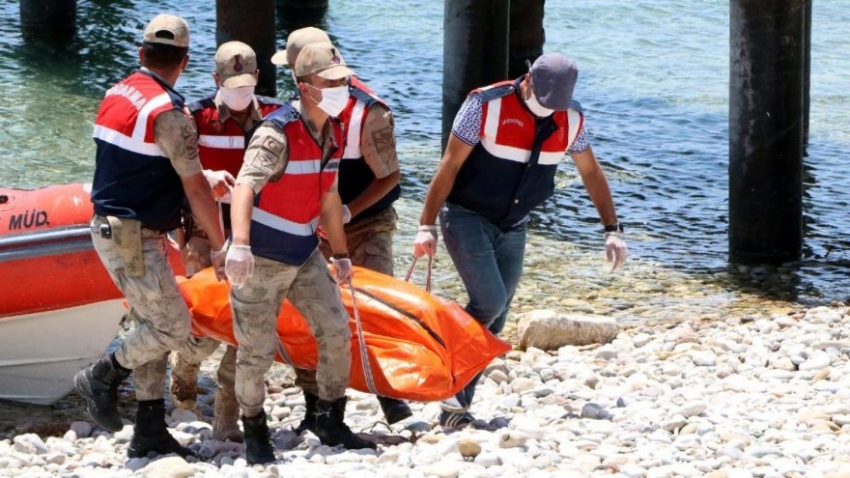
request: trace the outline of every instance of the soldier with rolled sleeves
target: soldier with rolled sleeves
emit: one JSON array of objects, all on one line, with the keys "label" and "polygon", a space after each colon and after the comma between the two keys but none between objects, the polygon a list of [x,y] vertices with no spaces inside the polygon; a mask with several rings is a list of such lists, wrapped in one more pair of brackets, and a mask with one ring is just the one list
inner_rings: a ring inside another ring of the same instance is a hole
[{"label": "soldier with rolled sleeves", "polygon": [[[294,68],[300,97],[271,114],[257,128],[249,144],[234,188],[231,218],[233,243],[227,252],[226,273],[233,286],[230,295],[237,341],[236,394],[241,408],[247,461],[252,464],[269,462],[275,459],[263,406],[265,395],[264,378],[274,359],[278,337],[276,332],[277,318],[284,299],[288,299],[307,321],[318,345],[315,431],[323,444],[348,448],[375,448],[374,444],[357,437],[343,421],[351,362],[348,316],[341,299],[338,283],[349,283],[354,274],[348,254],[343,229],[342,206],[337,189],[337,173],[342,150],[342,130],[336,118],[349,95],[345,79],[352,74],[335,47],[330,42],[307,45],[300,53]],[[316,231],[320,218],[333,250],[334,277],[329,274],[326,261],[319,250]]]},{"label": "soldier with rolled sleeves", "polygon": [[96,164],[91,196],[95,214],[91,223],[93,244],[106,269],[131,306],[138,325],[115,350],[75,376],[76,390],[86,399],[89,414],[98,425],[112,432],[120,431],[124,425],[117,411],[117,390],[121,381],[133,371],[138,408],[133,436],[127,451],[129,457],[143,457],[150,453],[192,455],[192,451],[179,445],[167,431],[163,395],[168,352],[183,346],[189,336],[190,320],[188,308],[178,288],[166,256],[166,232],[180,227],[184,203],[187,199],[198,223],[208,236],[212,248],[211,261],[218,277],[223,277],[225,244],[209,182],[204,176],[198,156],[195,127],[185,111],[183,97],[173,89],[188,61],[189,29],[183,18],[162,14],[155,16],[145,29],[139,59],[143,67],[108,90],[95,119]]},{"label": "soldier with rolled sleeves", "polygon": [[[352,264],[392,276],[393,272],[392,238],[396,230],[397,215],[392,205],[400,196],[398,156],[395,149],[394,120],[390,108],[354,75],[349,80],[350,97],[339,115],[345,134],[344,148],[339,170],[339,192],[343,205],[344,231]],[[323,30],[313,27],[308,27],[290,32],[285,49],[272,56],[272,63],[291,67],[304,45],[331,41]],[[316,397],[310,390],[315,390],[315,372],[296,368],[296,384],[304,389],[306,408],[304,420],[294,429],[298,433],[313,429]],[[411,416],[411,410],[403,401],[388,397],[377,396],[378,400],[388,423],[393,424]],[[329,242],[321,235],[320,249],[327,259],[331,259],[332,251]]]},{"label": "soldier with rolled sleeves", "polygon": [[[237,41],[224,42],[216,51],[213,77],[218,90],[214,93],[188,106],[197,127],[200,160],[206,175],[232,185],[241,167],[245,150],[246,138],[260,119],[284,105],[280,100],[255,95],[258,73],[256,54],[248,44]],[[221,343],[215,339],[190,336],[187,347],[172,355],[170,392],[174,404],[185,409],[194,409],[197,399],[197,381],[201,362],[216,351]],[[213,438],[220,440],[242,441],[242,434],[237,423],[239,410],[234,391],[236,347],[228,345],[218,368],[214,405]],[[209,240],[200,228],[194,227],[183,250],[183,258],[187,276],[191,277],[196,272],[211,265],[211,248]],[[225,234],[229,233],[229,204],[223,204]],[[229,187],[224,191],[229,197]]]}]

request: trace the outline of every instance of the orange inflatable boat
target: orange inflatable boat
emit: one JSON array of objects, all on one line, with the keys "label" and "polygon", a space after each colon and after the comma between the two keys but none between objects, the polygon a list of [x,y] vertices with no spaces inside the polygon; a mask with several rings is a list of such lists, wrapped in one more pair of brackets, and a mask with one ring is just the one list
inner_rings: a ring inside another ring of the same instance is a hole
[{"label": "orange inflatable boat", "polygon": [[[510,350],[510,345],[494,336],[456,304],[444,301],[409,283],[356,266],[356,275],[353,281],[354,294],[348,287],[341,287],[342,298],[350,314],[352,365],[350,387],[395,398],[422,401],[431,401],[449,398],[459,391],[494,358]],[[193,333],[234,344],[227,284],[216,281],[212,269],[207,269],[180,284],[193,318]],[[279,339],[277,361],[303,368],[315,369],[317,362],[316,343],[305,320],[287,300],[278,318],[277,333]],[[358,334],[357,314],[363,334]]]},{"label": "orange inflatable boat", "polygon": [[[50,405],[73,389],[73,376],[103,353],[119,331],[120,320],[127,310],[121,293],[114,284],[93,248],[89,223],[93,214],[89,184],[67,184],[32,190],[0,188],[0,399]],[[179,254],[175,249],[170,256],[173,266],[180,266]]]},{"label": "orange inflatable boat", "polygon": [[93,213],[87,185],[71,184],[34,190],[0,189],[0,398],[42,404],[53,403],[73,389],[73,375],[101,355],[117,334],[121,317],[126,313],[121,293],[114,285],[92,247],[89,224]]}]

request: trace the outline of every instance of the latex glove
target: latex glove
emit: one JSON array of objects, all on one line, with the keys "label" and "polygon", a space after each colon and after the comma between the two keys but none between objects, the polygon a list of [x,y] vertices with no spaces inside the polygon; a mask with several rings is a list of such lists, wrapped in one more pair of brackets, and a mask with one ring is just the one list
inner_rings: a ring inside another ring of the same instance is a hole
[{"label": "latex glove", "polygon": [[242,288],[250,277],[254,274],[254,258],[250,246],[244,245],[231,245],[228,249],[225,264],[225,269],[226,275],[232,285],[237,289]]},{"label": "latex glove", "polygon": [[336,272],[336,278],[337,283],[341,284],[349,282],[354,276],[354,271],[352,267],[352,264],[349,258],[336,259],[332,258],[331,261],[333,265]]},{"label": "latex glove", "polygon": [[414,256],[418,258],[426,254],[430,256],[435,255],[437,246],[438,236],[436,225],[420,225],[418,228],[418,232],[414,241]]},{"label": "latex glove", "polygon": [[[211,250],[210,253],[211,264],[214,269],[217,280],[226,280],[227,277],[225,271],[226,256],[230,245],[229,239],[220,250]],[[193,253],[197,256],[197,252],[190,250],[189,253],[190,258]],[[186,265],[187,273],[189,270],[189,264]],[[200,265],[200,261],[198,257],[198,265]]]},{"label": "latex glove", "polygon": [[617,232],[607,232],[605,235],[605,249],[608,262],[613,262],[612,272],[625,263],[628,253],[628,248],[621,234]]},{"label": "latex glove", "polygon": [[351,213],[347,205],[342,205],[343,224],[348,224],[350,221],[352,217],[351,218]]},{"label": "latex glove", "polygon": [[213,196],[214,198],[219,199],[229,195],[235,183],[235,179],[228,171],[224,170],[215,171],[213,170],[204,170],[203,172],[212,190]]}]

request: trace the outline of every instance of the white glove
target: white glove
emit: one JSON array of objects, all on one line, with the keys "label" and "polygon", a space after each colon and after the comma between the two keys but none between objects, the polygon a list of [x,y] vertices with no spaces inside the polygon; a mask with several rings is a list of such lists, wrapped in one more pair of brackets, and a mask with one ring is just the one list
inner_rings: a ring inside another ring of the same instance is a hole
[{"label": "white glove", "polygon": [[332,258],[331,261],[335,269],[336,273],[336,278],[337,283],[341,284],[349,282],[354,276],[354,271],[352,267],[352,264],[349,258],[345,258],[337,259]]},{"label": "white glove", "polygon": [[254,258],[250,246],[242,245],[231,245],[227,252],[225,264],[225,270],[227,278],[236,289],[241,289],[253,274],[254,268]]},{"label": "white glove", "polygon": [[420,225],[418,228],[418,232],[414,241],[414,256],[418,258],[426,254],[430,256],[435,255],[437,246],[438,235],[436,225]]},{"label": "white glove", "polygon": [[216,171],[212,170],[204,170],[203,173],[211,188],[214,198],[220,199],[226,197],[231,192],[232,188],[235,184],[235,179],[227,170],[220,170]]},{"label": "white glove", "polygon": [[343,224],[348,224],[352,218],[350,210],[347,205],[342,205]]},{"label": "white glove", "polygon": [[605,232],[605,249],[608,262],[613,262],[612,272],[625,263],[628,253],[627,246],[620,232]]},{"label": "white glove", "polygon": [[[213,266],[217,280],[226,280],[227,277],[225,271],[226,254],[230,245],[230,241],[227,239],[220,250],[211,250],[210,253],[211,265]],[[198,254],[195,252],[190,250],[189,254]],[[186,270],[189,271],[189,266],[187,263]],[[193,241],[190,238],[190,243]]]}]

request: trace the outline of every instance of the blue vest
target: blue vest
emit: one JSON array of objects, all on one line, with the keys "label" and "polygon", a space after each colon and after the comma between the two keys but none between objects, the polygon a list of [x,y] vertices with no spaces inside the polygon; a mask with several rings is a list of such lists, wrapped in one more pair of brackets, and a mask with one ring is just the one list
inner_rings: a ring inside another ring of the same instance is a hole
[{"label": "blue vest", "polygon": [[[520,96],[519,89],[520,80],[502,82],[476,91],[483,101],[481,131],[481,140],[474,148],[458,173],[447,201],[478,213],[501,229],[506,229],[522,221],[532,209],[551,196],[554,190],[554,180],[561,158],[580,130],[581,120],[580,106],[575,101],[569,113],[557,111],[547,118],[538,118],[528,110]],[[568,121],[576,123],[569,126]]]}]

